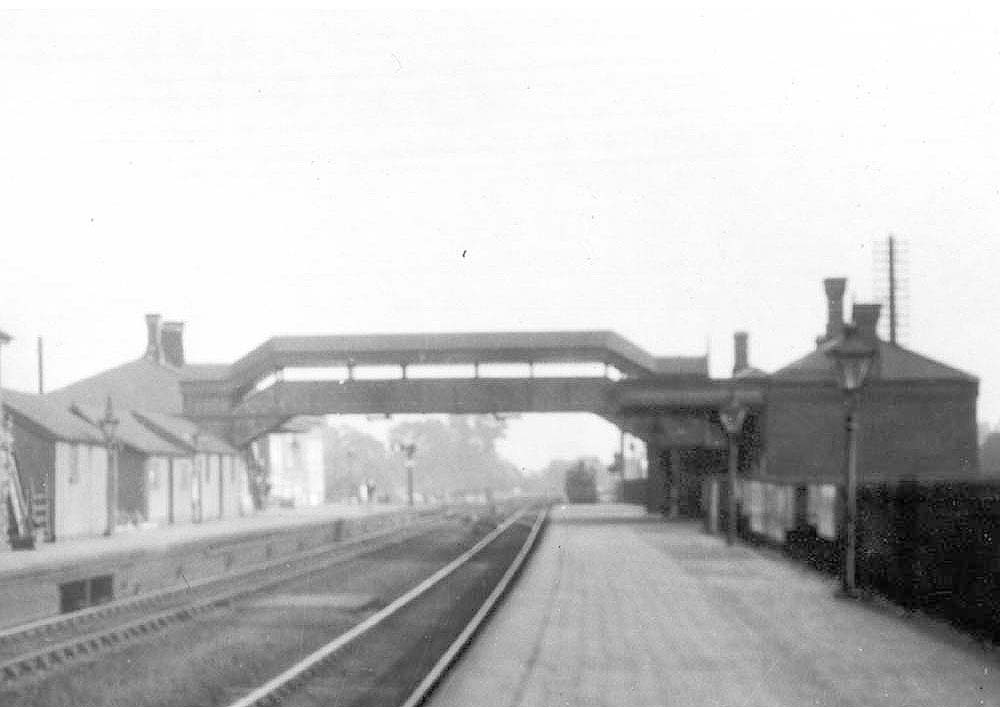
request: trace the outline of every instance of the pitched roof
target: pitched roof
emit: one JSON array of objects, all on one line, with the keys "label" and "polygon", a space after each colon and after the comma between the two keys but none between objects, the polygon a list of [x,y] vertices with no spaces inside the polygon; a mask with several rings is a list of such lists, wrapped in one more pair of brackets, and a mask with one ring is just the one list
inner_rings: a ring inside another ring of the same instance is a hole
[{"label": "pitched roof", "polygon": [[[158,435],[137,420],[131,412],[126,410],[115,410],[115,415],[119,420],[119,426],[116,433],[120,442],[125,445],[145,454],[150,454],[180,456],[190,454],[187,450]],[[101,406],[77,403],[72,406],[72,411],[91,424],[97,426],[98,422],[104,415],[105,409]]]},{"label": "pitched roof", "polygon": [[660,375],[689,375],[706,377],[709,375],[708,356],[661,356],[655,358],[655,374]]},{"label": "pitched roof", "polygon": [[319,426],[324,426],[323,417],[306,415],[300,415],[287,420],[278,427],[274,432],[306,433]]},{"label": "pitched roof", "polygon": [[215,380],[223,380],[229,376],[231,369],[230,364],[186,364],[178,370],[179,376],[181,381]]},{"label": "pitched roof", "polygon": [[768,378],[769,375],[763,370],[753,366],[748,366],[748,367],[741,369],[732,376],[734,379],[745,380],[762,380]]},{"label": "pitched roof", "polygon": [[103,405],[110,395],[116,409],[150,410],[159,412],[181,414],[183,407],[178,370],[144,357],[102,372],[46,394],[48,398],[62,403],[66,406],[76,403]]},{"label": "pitched roof", "polygon": [[3,389],[0,395],[4,408],[15,417],[19,416],[38,426],[51,437],[59,440],[100,444],[104,443],[102,435],[92,426],[72,413],[64,406],[43,396]]},{"label": "pitched roof", "polygon": [[[874,380],[897,381],[955,381],[978,382],[977,378],[967,373],[931,359],[898,345],[891,344],[880,340],[877,345],[878,355],[876,363],[871,375]],[[771,379],[810,382],[836,382],[836,377],[833,365],[828,353],[840,340],[834,339],[822,344],[813,351],[780,369],[771,375]]]},{"label": "pitched roof", "polygon": [[198,432],[197,451],[224,454],[237,454],[237,450],[223,440],[201,429],[194,423],[182,417],[158,412],[135,410],[134,415],[141,423],[157,434],[161,434],[185,446],[189,453],[194,450],[194,433]]}]

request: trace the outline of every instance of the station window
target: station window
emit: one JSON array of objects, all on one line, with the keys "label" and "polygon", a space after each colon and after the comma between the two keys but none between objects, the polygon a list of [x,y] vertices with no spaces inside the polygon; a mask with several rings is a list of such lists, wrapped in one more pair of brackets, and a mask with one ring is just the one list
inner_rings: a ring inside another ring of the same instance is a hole
[{"label": "station window", "polygon": [[68,468],[68,480],[69,484],[75,484],[79,482],[79,473],[80,457],[78,445],[69,445]]},{"label": "station window", "polygon": [[60,613],[68,613],[113,601],[113,575],[107,574],[84,579],[65,582],[59,585]]}]

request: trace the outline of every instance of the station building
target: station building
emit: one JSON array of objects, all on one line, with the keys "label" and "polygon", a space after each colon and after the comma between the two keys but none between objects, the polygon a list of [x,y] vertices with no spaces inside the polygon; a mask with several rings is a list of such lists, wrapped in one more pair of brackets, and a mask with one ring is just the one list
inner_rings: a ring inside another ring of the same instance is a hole
[{"label": "station building", "polygon": [[[844,394],[839,388],[831,351],[845,339],[843,299],[846,283],[841,277],[825,280],[827,323],[812,350],[769,375],[755,370],[751,378],[760,395],[760,404],[749,417],[741,450],[740,504],[752,530],[782,542],[787,531],[807,524],[828,540],[836,537],[838,513],[837,489],[843,478],[847,446]],[[859,484],[881,484],[902,482],[971,481],[982,478],[978,461],[976,409],[979,379],[878,336],[879,304],[855,304],[850,315],[853,331],[875,352],[872,367],[857,396],[857,439]],[[714,487],[725,485],[721,466],[708,475],[707,498],[716,493]],[[732,383],[736,388],[746,384],[747,376],[735,371]]]},{"label": "station building", "polygon": [[108,451],[104,439],[95,428],[62,406],[42,397],[5,389],[0,392],[5,420],[9,420],[9,429],[5,429],[5,446],[9,444],[13,449],[4,450],[4,507],[2,515],[10,527],[9,514],[15,514],[32,525],[42,538],[50,540],[100,534],[106,529],[108,520]]},{"label": "station building", "polygon": [[[315,454],[313,438],[301,420],[291,429],[280,428],[262,437],[262,444],[269,453],[247,456],[218,436],[184,418],[183,382],[211,377],[219,366],[187,363],[184,357],[183,322],[165,321],[157,314],[146,315],[146,350],[141,357],[51,392],[45,397],[69,406],[96,406],[111,397],[116,407],[129,411],[150,430],[184,453],[170,455],[168,498],[167,522],[205,521],[250,512],[252,505],[252,463],[272,463],[270,470],[271,484],[282,490],[289,489],[300,504],[313,505],[323,501],[322,452]],[[280,464],[271,462],[279,456]]]},{"label": "station building", "polygon": [[[147,348],[141,357],[43,396],[9,396],[20,429],[42,431],[39,450],[21,453],[41,460],[28,475],[59,517],[60,494],[81,493],[80,489],[61,490],[56,481],[68,476],[68,450],[87,447],[86,459],[97,457],[96,415],[109,396],[122,414],[125,483],[119,485],[118,510],[143,522],[197,522],[245,512],[255,465],[267,465],[275,498],[306,506],[324,500],[322,446],[308,428],[323,414],[593,412],[644,441],[648,458],[643,498],[649,511],[696,516],[718,512],[730,445],[721,425],[720,410],[737,397],[748,407],[737,452],[739,502],[753,529],[778,537],[805,520],[827,534],[835,532],[835,500],[845,461],[844,396],[838,386],[831,350],[845,341],[844,278],[830,278],[824,282],[827,322],[808,352],[770,374],[750,365],[748,335],[739,332],[734,341],[734,369],[731,377],[712,379],[706,357],[654,357],[611,331],[527,332],[275,337],[232,364],[191,365],[184,360],[183,324],[147,314]],[[976,415],[978,379],[878,336],[879,306],[859,303],[851,311],[851,326],[874,352],[874,365],[858,397],[860,483],[979,478]],[[603,364],[604,376],[538,377],[536,364]],[[345,365],[347,380],[285,380],[285,369]],[[481,376],[480,364],[527,364],[528,376]],[[428,365],[467,366],[473,374],[438,378],[411,375]],[[353,376],[355,366],[399,366],[399,378],[371,379]],[[92,531],[99,524],[77,518],[52,522],[52,533]],[[93,489],[101,489],[104,460],[92,462]]]}]

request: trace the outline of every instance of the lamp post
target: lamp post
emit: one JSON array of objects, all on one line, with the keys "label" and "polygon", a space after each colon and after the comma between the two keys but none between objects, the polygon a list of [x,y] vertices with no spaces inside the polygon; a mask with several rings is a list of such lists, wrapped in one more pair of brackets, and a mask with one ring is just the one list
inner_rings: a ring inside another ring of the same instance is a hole
[{"label": "lamp post", "polygon": [[413,472],[415,464],[414,458],[417,450],[417,446],[415,442],[394,442],[393,449],[398,452],[402,452],[405,456],[405,465],[407,476],[407,497],[409,506],[414,506],[414,500]]},{"label": "lamp post", "polygon": [[114,533],[116,525],[118,505],[117,501],[118,493],[118,462],[117,431],[120,421],[114,414],[112,399],[108,395],[104,415],[98,422],[99,427],[103,435],[107,452],[108,462],[106,492],[107,514],[104,536],[110,536]]},{"label": "lamp post", "polygon": [[843,337],[826,353],[833,361],[839,387],[843,391],[845,399],[846,455],[844,470],[844,553],[842,571],[842,587],[845,595],[856,596],[856,557],[857,547],[856,528],[857,506],[857,434],[858,426],[857,417],[858,395],[865,382],[874,361],[876,353],[875,347],[858,335],[857,327],[845,324]]},{"label": "lamp post", "polygon": [[737,527],[737,514],[736,491],[738,467],[739,442],[747,414],[747,408],[738,401],[734,391],[729,401],[719,412],[720,420],[728,438],[728,475],[727,532],[727,544],[731,545],[735,544]]}]

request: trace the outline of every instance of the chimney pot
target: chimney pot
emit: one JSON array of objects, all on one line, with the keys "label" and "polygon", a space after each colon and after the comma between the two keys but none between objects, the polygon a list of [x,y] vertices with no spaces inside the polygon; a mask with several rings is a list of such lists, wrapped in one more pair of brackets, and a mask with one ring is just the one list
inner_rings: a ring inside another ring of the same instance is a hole
[{"label": "chimney pot", "polygon": [[145,316],[147,327],[147,348],[144,356],[158,363],[163,363],[161,318],[161,314],[148,314]]},{"label": "chimney pot", "polygon": [[184,322],[180,321],[163,321],[161,329],[161,342],[164,360],[169,365],[179,368],[184,366],[185,362],[183,340],[183,334]]},{"label": "chimney pot", "polygon": [[826,340],[836,338],[842,334],[844,321],[843,312],[843,300],[846,288],[846,278],[838,277],[836,278],[828,278],[823,281],[827,300],[828,314],[826,330]]},{"label": "chimney pot", "polygon": [[880,315],[881,304],[855,304],[853,307],[852,316],[853,322],[857,329],[859,335],[867,342],[873,343],[877,341],[877,327]]},{"label": "chimney pot", "polygon": [[749,367],[748,350],[748,333],[744,331],[739,331],[734,333],[734,349],[733,376]]}]

